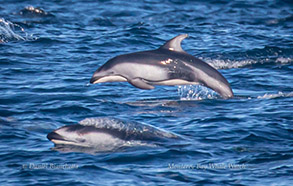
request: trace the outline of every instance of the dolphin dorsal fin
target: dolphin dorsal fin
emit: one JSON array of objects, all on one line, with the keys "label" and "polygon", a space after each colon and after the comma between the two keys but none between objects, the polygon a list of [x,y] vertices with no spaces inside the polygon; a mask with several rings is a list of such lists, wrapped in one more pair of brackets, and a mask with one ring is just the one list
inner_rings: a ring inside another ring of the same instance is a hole
[{"label": "dolphin dorsal fin", "polygon": [[165,44],[160,47],[160,49],[165,49],[173,51],[181,52],[185,52],[184,51],[181,47],[181,43],[184,39],[188,37],[188,34],[183,34],[179,35],[166,42]]}]

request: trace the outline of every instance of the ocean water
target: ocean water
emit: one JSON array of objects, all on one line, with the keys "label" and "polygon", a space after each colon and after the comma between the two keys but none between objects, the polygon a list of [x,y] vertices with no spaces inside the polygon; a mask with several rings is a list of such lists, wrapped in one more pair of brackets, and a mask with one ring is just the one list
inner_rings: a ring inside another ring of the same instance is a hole
[{"label": "ocean water", "polygon": [[[179,0],[111,1],[104,0],[24,1],[0,0],[0,160],[0,185],[187,185],[293,185],[293,179],[293,23],[293,5],[291,0],[258,0],[238,1],[218,0],[196,1]],[[194,86],[158,86],[153,90],[140,90],[127,83],[108,83],[90,86],[89,80],[96,69],[112,57],[131,52],[155,49],[176,35],[185,33],[190,36],[182,42],[183,49],[218,69],[230,83],[235,95],[234,99],[223,99],[215,93],[203,87]],[[132,146],[118,150],[99,152],[59,151],[46,137],[48,133],[62,126],[75,124],[82,120],[93,117],[114,118],[129,124],[135,122],[149,125],[179,135],[182,139],[153,146]]]}]

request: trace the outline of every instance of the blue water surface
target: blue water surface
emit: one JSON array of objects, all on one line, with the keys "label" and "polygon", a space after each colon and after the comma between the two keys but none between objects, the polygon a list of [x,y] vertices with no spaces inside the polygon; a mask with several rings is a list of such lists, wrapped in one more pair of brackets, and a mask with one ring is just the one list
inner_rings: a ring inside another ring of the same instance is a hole
[{"label": "blue water surface", "polygon": [[[0,163],[0,185],[173,185],[293,185],[293,65],[293,5],[291,0],[252,0],[244,1],[216,0],[198,1],[178,0],[112,1],[102,0],[24,1],[0,0]],[[230,83],[235,95],[233,99],[223,99],[211,90],[195,86],[158,86],[152,90],[140,90],[127,83],[110,83],[90,85],[89,80],[96,69],[112,57],[131,52],[155,49],[171,38],[186,33],[190,36],[182,42],[183,49],[218,69]],[[180,135],[183,140],[154,147],[132,147],[117,151],[91,153],[58,151],[46,137],[48,133],[62,126],[74,124],[89,117],[103,117],[120,119],[124,121],[144,123]]]}]

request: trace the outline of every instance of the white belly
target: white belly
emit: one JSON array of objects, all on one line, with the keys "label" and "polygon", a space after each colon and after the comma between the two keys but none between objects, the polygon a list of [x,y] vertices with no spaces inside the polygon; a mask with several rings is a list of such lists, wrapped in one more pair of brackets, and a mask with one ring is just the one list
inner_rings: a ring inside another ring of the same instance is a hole
[{"label": "white belly", "polygon": [[150,82],[150,84],[159,85],[168,85],[172,86],[177,85],[197,85],[200,83],[194,82],[190,82],[185,80],[179,79],[170,79],[172,80],[167,80],[156,82]]}]

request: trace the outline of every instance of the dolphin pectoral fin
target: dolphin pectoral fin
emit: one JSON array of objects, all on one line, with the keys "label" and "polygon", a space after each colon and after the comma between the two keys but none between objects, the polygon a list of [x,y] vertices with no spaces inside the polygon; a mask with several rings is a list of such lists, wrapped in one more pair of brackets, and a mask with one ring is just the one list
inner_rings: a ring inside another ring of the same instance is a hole
[{"label": "dolphin pectoral fin", "polygon": [[145,82],[140,78],[136,78],[134,79],[128,80],[129,83],[135,87],[142,89],[146,89],[147,90],[156,88],[154,86],[150,85]]}]

